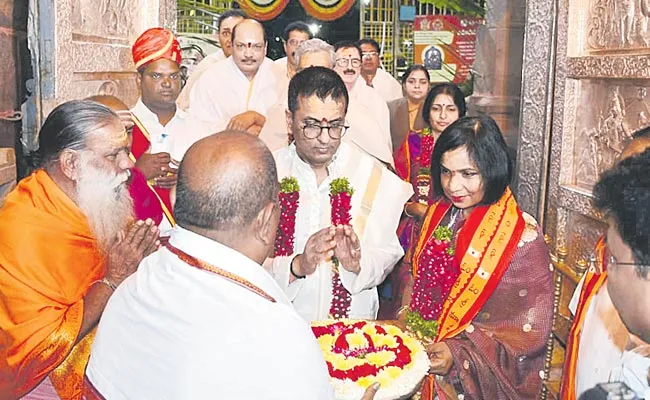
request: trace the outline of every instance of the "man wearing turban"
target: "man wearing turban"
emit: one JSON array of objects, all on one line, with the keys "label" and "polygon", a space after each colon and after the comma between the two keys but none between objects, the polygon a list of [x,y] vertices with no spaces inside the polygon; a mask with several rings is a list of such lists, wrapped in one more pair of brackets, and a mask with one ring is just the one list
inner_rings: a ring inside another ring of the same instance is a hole
[{"label": "man wearing turban", "polygon": [[179,66],[181,61],[181,49],[178,41],[172,32],[163,28],[151,28],[142,33],[132,47],[133,60],[137,71],[136,82],[140,90],[141,97],[131,111],[134,117],[132,156],[136,163],[135,167],[145,176],[151,189],[157,196],[163,209],[165,217],[160,224],[161,234],[165,234],[174,224],[169,195],[169,191],[176,183],[177,171],[176,167],[182,155],[175,159],[175,142],[184,140],[188,133],[187,115],[177,107],[176,102],[181,90],[181,75]]}]

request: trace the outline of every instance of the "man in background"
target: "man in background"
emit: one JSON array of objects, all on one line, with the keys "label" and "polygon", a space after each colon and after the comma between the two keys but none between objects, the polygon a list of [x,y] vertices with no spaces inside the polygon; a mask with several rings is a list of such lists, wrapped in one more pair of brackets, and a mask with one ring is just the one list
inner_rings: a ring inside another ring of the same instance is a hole
[{"label": "man in background", "polygon": [[355,42],[343,41],[334,45],[336,57],[336,61],[334,69],[341,77],[345,84],[351,99],[364,107],[365,111],[374,118],[379,130],[372,132],[366,132],[372,134],[375,141],[382,146],[392,155],[392,140],[390,134],[390,119],[388,107],[386,102],[377,90],[368,86],[365,81],[360,75],[362,62],[361,57],[361,50]]},{"label": "man in background", "polygon": [[231,57],[215,65],[205,72],[191,92],[189,112],[191,116],[207,124],[211,132],[221,131],[225,128],[245,131],[258,135],[265,122],[267,110],[277,101],[277,79],[273,61],[265,57],[267,46],[266,34],[262,24],[252,19],[244,19],[235,26],[232,33],[233,53]]},{"label": "man in background", "polygon": [[187,114],[175,105],[181,89],[180,68],[181,52],[179,43],[171,31],[161,28],[151,28],[144,32],[135,42],[132,48],[133,60],[137,70],[136,81],[141,95],[131,112],[134,118],[133,137],[131,152],[135,160],[135,166],[145,177],[155,190],[166,217],[162,221],[160,228],[164,235],[170,230],[174,223],[171,211],[169,191],[176,183],[176,169],[179,160],[173,160],[170,153],[174,147],[174,141],[188,133],[187,123],[188,119]]},{"label": "man in background", "polygon": [[361,52],[362,63],[361,68],[361,74],[367,85],[376,89],[384,100],[387,103],[393,100],[403,97],[402,88],[401,84],[390,74],[380,67],[380,45],[373,39],[365,38],[358,41]]},{"label": "man in background", "polygon": [[240,9],[231,9],[226,11],[219,16],[217,24],[218,34],[218,40],[221,48],[207,56],[195,67],[184,86],[177,101],[178,106],[183,110],[187,110],[189,106],[191,90],[202,75],[206,71],[217,62],[222,61],[231,56],[232,52],[232,33],[234,26],[246,17],[245,13]]},{"label": "man in background", "polygon": [[298,46],[305,41],[312,39],[312,34],[307,24],[301,21],[294,21],[287,25],[284,31],[284,36],[283,36],[285,56],[279,59],[274,62],[278,70],[278,87],[286,92],[290,79],[296,74],[296,65],[295,52]]}]

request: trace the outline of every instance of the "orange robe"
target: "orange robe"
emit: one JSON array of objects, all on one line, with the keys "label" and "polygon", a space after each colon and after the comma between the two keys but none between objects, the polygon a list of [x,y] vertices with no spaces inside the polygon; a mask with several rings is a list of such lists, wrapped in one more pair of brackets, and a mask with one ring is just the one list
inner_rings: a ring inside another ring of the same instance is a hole
[{"label": "orange robe", "polygon": [[92,335],[88,335],[75,346],[83,318],[84,296],[92,284],[103,277],[105,272],[105,261],[83,213],[77,206],[57,185],[44,170],[39,170],[18,184],[17,188],[9,194],[0,212],[0,306],[0,360],[3,372],[0,381],[0,398],[17,398],[29,392],[48,376],[62,399],[80,398],[84,370],[88,359]]}]

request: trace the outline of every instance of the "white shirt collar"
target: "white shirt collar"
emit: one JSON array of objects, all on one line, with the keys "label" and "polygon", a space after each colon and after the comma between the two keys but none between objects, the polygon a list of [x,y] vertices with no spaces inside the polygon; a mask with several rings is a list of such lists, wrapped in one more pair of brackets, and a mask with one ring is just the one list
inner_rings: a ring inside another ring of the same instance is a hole
[{"label": "white shirt collar", "polygon": [[[144,123],[146,121],[150,122],[154,122],[160,125],[160,123],[157,115],[146,106],[142,101],[141,96],[135,105],[131,110],[134,115]],[[175,120],[179,119],[181,120],[185,118],[187,114],[181,108],[177,106],[175,115],[172,119],[168,124],[172,124]]]},{"label": "white shirt collar", "polygon": [[[349,152],[349,147],[345,142],[341,141],[339,147],[333,157],[331,162],[327,167],[329,178],[333,179],[340,176],[343,166],[343,161],[347,159]],[[315,174],[309,164],[300,158],[296,150],[295,142],[292,142],[288,147],[289,156],[291,160],[291,164],[290,171],[305,174],[305,173],[313,175],[315,180]]]},{"label": "white shirt collar", "polygon": [[270,274],[264,267],[237,251],[211,239],[176,225],[171,232],[170,243],[175,247],[203,261],[244,278],[264,291],[271,296],[279,303],[289,304],[290,303],[285,294]]}]

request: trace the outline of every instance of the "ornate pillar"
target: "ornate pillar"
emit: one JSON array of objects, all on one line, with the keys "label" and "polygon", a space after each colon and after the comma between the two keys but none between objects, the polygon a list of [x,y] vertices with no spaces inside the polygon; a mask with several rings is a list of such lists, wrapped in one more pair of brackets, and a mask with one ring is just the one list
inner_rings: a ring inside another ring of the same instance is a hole
[{"label": "ornate pillar", "polygon": [[480,111],[494,118],[501,128],[507,142],[511,147],[516,148],[517,144],[519,119],[519,108],[521,88],[522,62],[526,4],[526,0],[487,0],[485,24],[479,28],[477,42],[477,55],[474,67],[474,91],[468,102],[469,113],[473,115]]}]

